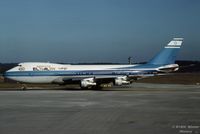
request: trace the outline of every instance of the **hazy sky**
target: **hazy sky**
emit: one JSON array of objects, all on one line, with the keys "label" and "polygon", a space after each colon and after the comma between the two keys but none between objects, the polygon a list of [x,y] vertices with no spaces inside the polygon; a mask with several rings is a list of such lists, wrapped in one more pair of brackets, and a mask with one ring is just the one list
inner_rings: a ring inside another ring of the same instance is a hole
[{"label": "hazy sky", "polygon": [[0,62],[6,63],[11,62],[38,61],[63,62],[127,62],[127,57],[132,56],[135,62],[148,60],[161,49],[174,37],[184,37],[184,43],[177,59],[186,60],[200,60],[200,0],[0,0]]}]

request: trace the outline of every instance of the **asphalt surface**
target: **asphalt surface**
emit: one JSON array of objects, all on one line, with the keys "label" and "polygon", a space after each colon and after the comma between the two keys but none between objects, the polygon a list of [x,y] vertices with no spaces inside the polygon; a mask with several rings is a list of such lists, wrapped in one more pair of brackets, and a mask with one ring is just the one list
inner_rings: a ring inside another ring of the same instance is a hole
[{"label": "asphalt surface", "polygon": [[16,91],[0,91],[0,134],[134,134],[200,134],[200,86],[196,85],[190,86],[181,85],[143,84],[133,84],[132,86],[121,88],[107,88],[103,91],[84,90],[84,91],[75,89],[55,90],[38,90]]}]

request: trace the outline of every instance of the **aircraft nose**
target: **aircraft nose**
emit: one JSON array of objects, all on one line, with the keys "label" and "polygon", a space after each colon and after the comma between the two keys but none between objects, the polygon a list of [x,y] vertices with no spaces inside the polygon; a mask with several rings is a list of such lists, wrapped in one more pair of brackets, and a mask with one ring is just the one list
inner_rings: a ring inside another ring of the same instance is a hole
[{"label": "aircraft nose", "polygon": [[5,72],[4,72],[2,76],[7,79],[14,80],[12,74],[13,76],[12,72],[7,71]]},{"label": "aircraft nose", "polygon": [[9,70],[5,72],[2,74],[3,77],[8,78],[12,75],[12,71],[11,73]]}]

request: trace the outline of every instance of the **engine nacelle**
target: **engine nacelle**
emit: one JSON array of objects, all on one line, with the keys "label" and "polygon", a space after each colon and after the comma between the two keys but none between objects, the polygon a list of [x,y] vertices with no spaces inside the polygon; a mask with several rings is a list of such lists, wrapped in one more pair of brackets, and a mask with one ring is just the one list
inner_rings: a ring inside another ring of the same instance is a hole
[{"label": "engine nacelle", "polygon": [[114,85],[120,86],[121,85],[126,85],[130,84],[130,81],[127,80],[127,76],[123,76],[125,77],[117,77],[114,82]]},{"label": "engine nacelle", "polygon": [[96,81],[95,83],[94,78],[89,78],[81,80],[80,86],[83,88],[91,87],[92,86],[96,86]]}]

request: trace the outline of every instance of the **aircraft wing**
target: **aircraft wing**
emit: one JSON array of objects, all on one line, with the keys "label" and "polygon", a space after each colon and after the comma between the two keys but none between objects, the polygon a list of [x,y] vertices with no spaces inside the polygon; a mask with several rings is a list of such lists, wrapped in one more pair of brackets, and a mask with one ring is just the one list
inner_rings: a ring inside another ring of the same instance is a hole
[{"label": "aircraft wing", "polygon": [[[77,83],[85,79],[92,78],[94,78],[95,82],[100,83],[106,83],[113,82],[116,78],[121,77],[122,77],[121,75],[117,76],[117,75],[112,76],[114,75],[107,75],[109,76],[101,75],[103,76],[99,75],[101,76],[84,76],[73,78],[68,78],[66,77],[65,79],[65,77],[61,79],[65,82],[63,83]],[[148,77],[155,76],[155,74],[142,74],[140,75],[129,75],[127,76],[125,75],[129,81],[132,81]]]},{"label": "aircraft wing", "polygon": [[107,83],[111,82],[116,78],[118,77],[116,76],[94,76],[96,77],[92,76],[86,76],[88,77],[83,77],[69,78],[63,78],[62,80],[66,83],[73,82],[71,83],[75,82],[79,82],[85,79],[90,78],[94,78],[97,83]]}]

